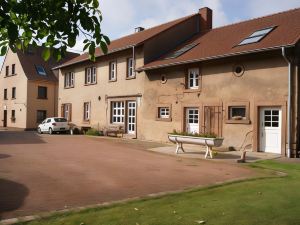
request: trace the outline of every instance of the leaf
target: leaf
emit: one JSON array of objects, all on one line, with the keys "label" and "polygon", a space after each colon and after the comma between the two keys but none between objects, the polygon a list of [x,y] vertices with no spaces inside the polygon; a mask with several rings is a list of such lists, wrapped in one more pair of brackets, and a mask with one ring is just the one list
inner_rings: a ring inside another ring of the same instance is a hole
[{"label": "leaf", "polygon": [[111,45],[109,44],[111,43],[109,38],[107,36],[103,35],[103,38],[107,44],[107,45]]},{"label": "leaf", "polygon": [[94,8],[98,8],[99,7],[99,3],[98,0],[93,0],[93,6]]},{"label": "leaf", "polygon": [[45,61],[46,61],[50,58],[51,54],[51,52],[50,48],[47,48],[43,51],[42,56]]},{"label": "leaf", "polygon": [[107,54],[108,50],[107,44],[105,42],[101,41],[100,46],[104,54]]},{"label": "leaf", "polygon": [[1,54],[0,55],[3,56],[6,54],[7,50],[7,46],[3,46],[1,49]]}]

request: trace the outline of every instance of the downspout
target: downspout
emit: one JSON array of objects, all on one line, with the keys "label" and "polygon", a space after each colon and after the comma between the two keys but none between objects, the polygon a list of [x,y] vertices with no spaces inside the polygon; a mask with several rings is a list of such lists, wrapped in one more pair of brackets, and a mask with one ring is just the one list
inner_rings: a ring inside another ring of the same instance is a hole
[{"label": "downspout", "polygon": [[292,65],[291,61],[287,58],[285,50],[287,49],[284,47],[282,47],[282,55],[285,60],[288,64],[288,97],[287,114],[287,145],[288,143],[287,156],[289,158],[291,158],[291,127],[292,123],[291,118],[291,109],[292,95],[291,91],[292,75]]}]

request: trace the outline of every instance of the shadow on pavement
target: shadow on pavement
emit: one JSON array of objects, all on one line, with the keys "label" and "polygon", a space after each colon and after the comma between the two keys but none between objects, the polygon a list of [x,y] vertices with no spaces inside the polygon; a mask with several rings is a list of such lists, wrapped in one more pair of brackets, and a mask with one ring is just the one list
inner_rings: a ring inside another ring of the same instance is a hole
[{"label": "shadow on pavement", "polygon": [[1,132],[0,133],[0,145],[17,144],[37,144],[46,143],[46,142],[42,140],[42,139],[36,132],[32,131],[3,131]]},{"label": "shadow on pavement", "polygon": [[29,189],[25,186],[22,184],[18,183],[8,180],[4,179],[0,179],[0,219],[2,219],[2,213],[7,212],[15,210],[21,207],[26,197],[29,193]]}]

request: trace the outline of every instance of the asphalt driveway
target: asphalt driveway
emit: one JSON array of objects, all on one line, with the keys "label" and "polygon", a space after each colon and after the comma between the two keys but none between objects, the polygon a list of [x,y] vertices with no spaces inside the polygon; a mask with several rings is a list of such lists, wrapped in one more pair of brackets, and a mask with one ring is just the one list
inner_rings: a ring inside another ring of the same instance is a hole
[{"label": "asphalt driveway", "polygon": [[243,167],[210,161],[174,157],[146,151],[147,148],[152,148],[160,144],[136,141],[122,141],[118,139],[107,139],[81,136],[59,135],[39,135],[34,132],[16,132],[2,131],[0,135],[0,218],[2,219],[34,214],[47,211],[87,205],[146,195],[160,192],[177,190],[199,185],[207,185],[225,181],[253,176],[254,172]]}]

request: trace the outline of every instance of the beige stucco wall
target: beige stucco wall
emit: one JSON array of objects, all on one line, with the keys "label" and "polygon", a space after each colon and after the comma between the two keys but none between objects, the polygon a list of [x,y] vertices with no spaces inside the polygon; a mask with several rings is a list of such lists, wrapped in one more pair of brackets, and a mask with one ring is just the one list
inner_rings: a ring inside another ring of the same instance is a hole
[{"label": "beige stucco wall", "polygon": [[[61,104],[72,103],[72,123],[80,127],[93,127],[102,129],[110,124],[110,101],[125,100],[135,100],[139,102],[137,109],[139,114],[140,108],[144,101],[139,101],[139,97],[127,97],[133,95],[137,95],[143,93],[143,87],[145,75],[142,73],[136,73],[136,79],[126,79],[127,58],[132,57],[132,49],[113,54],[99,59],[94,63],[91,62],[72,66],[72,68],[67,68],[60,71],[59,82],[59,108],[58,106],[59,114],[57,115],[61,115]],[[93,85],[84,85],[85,75],[85,68],[91,66],[97,66],[97,84]],[[75,72],[75,88],[64,89],[64,74],[67,72]],[[109,62],[113,61],[117,60],[117,79],[114,83],[109,81]],[[91,117],[89,122],[83,121],[83,108],[84,102],[91,102]],[[135,49],[136,67],[139,67],[143,65],[143,54],[141,49]],[[137,123],[140,123],[139,116]],[[113,97],[119,97],[117,98],[111,98]]]},{"label": "beige stucco wall", "polygon": [[[1,107],[0,114],[1,121],[0,122],[0,126],[3,126],[3,121],[2,121],[4,117],[3,113],[4,109],[7,109],[7,126],[10,127],[22,128],[26,128],[27,104],[27,100],[26,96],[27,90],[27,79],[22,68],[19,60],[16,54],[9,50],[5,58],[1,72],[0,81],[0,103]],[[6,66],[10,66],[10,74],[11,72],[11,68],[12,64],[15,64],[16,76],[5,77],[6,70]],[[15,110],[15,118],[16,118],[15,122],[11,122],[11,110]],[[16,99],[12,99],[12,87],[16,87]],[[7,88],[7,92],[8,100],[4,100],[4,89]]]},{"label": "beige stucco wall", "polygon": [[[28,113],[27,122],[27,128],[36,128],[38,124],[37,123],[37,110],[46,110],[47,112],[47,117],[52,117],[57,115],[57,100],[56,102],[57,96],[57,87],[56,83],[52,82],[44,81],[28,81],[28,87],[27,92],[28,100],[27,115]],[[47,99],[38,99],[38,86],[48,87],[47,88]]]},{"label": "beige stucco wall", "polygon": [[[202,76],[202,87],[200,91],[189,93],[185,93],[185,75],[186,71],[189,66],[181,67],[176,67],[149,72],[145,81],[145,90],[143,102],[147,102],[142,109],[143,119],[143,128],[141,138],[143,139],[161,141],[167,141],[167,133],[172,131],[173,129],[182,130],[184,121],[183,110],[184,106],[191,106],[200,107],[200,119],[203,114],[203,106],[212,104],[222,106],[223,110],[223,128],[222,135],[225,139],[224,144],[225,147],[231,146],[238,148],[241,146],[247,132],[255,129],[253,124],[258,122],[255,116],[256,105],[263,103],[281,104],[287,101],[288,88],[288,71],[287,64],[280,55],[273,56],[269,54],[264,56],[246,57],[233,58],[229,59],[191,65],[191,68],[199,65]],[[250,103],[250,124],[229,124],[225,122],[226,106],[227,102],[246,101]],[[157,109],[157,104],[172,104],[172,122],[160,121],[156,121]],[[237,77],[233,75],[232,70],[234,64],[242,64],[245,68],[245,74],[241,77]],[[167,84],[162,84],[160,79],[162,74],[166,75],[168,79]],[[203,121],[200,120],[200,126],[203,126]]]}]

